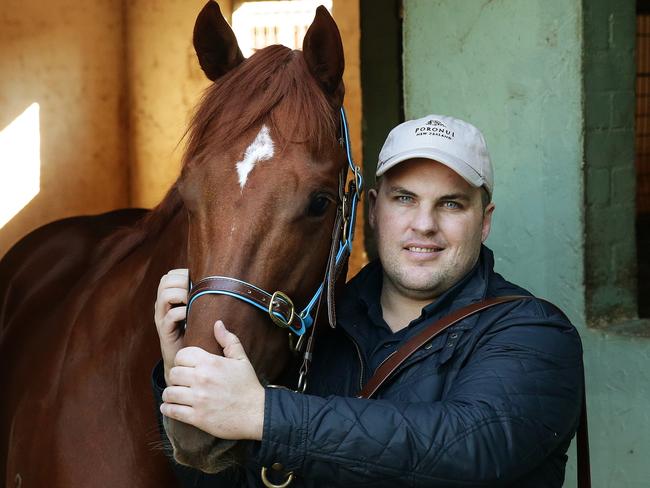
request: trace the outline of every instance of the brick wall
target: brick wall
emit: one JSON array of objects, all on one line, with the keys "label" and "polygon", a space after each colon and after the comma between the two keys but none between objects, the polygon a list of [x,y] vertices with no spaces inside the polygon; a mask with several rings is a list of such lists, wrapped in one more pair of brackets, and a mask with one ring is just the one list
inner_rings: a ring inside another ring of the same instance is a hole
[{"label": "brick wall", "polygon": [[584,97],[585,131],[584,138],[585,190],[585,271],[587,317],[591,325],[599,326],[606,323],[636,316],[636,263],[634,231],[635,217],[634,114],[635,92],[635,5],[633,1],[612,2],[605,0],[585,0],[583,4],[584,12]]}]

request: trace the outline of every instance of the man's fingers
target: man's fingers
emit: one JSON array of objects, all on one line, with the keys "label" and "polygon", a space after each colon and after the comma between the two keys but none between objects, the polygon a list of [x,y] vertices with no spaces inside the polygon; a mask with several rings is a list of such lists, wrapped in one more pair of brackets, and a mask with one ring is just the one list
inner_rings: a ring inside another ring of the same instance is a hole
[{"label": "man's fingers", "polygon": [[215,324],[214,328],[214,332],[216,340],[223,348],[224,357],[241,360],[248,358],[243,347],[237,336],[231,332],[228,331],[222,321],[218,320]]},{"label": "man's fingers", "polygon": [[190,276],[189,275],[189,269],[187,268],[181,268],[177,269],[173,269],[168,272],[169,275],[178,275],[186,277]]},{"label": "man's fingers", "polygon": [[168,273],[162,276],[160,282],[159,289],[164,287],[173,286],[180,286],[187,285],[189,280],[189,274],[187,269],[176,269],[168,271]]},{"label": "man's fingers", "polygon": [[182,405],[193,406],[193,396],[191,388],[184,386],[172,385],[174,386],[169,386],[163,391],[162,398],[164,402]]},{"label": "man's fingers", "polygon": [[193,368],[181,366],[175,366],[170,369],[169,374],[169,384],[184,387],[191,386],[194,381]]},{"label": "man's fingers", "polygon": [[187,303],[188,292],[186,288],[173,287],[171,288],[167,288],[161,291],[158,296],[158,301],[166,305],[185,304]]},{"label": "man's fingers", "polygon": [[187,306],[180,306],[182,307],[172,308],[166,313],[162,319],[156,318],[155,322],[158,330],[158,333],[161,338],[170,334],[176,334],[183,331],[180,328],[180,322],[186,319],[187,313]]},{"label": "man's fingers", "polygon": [[165,288],[159,292],[154,306],[155,318],[157,321],[161,321],[173,305],[182,304],[186,304],[188,294],[187,289],[179,288]]},{"label": "man's fingers", "polygon": [[175,329],[177,327],[177,323],[186,319],[187,311],[187,306],[181,306],[170,309],[165,316],[163,326],[163,328]]},{"label": "man's fingers", "polygon": [[157,292],[158,296],[164,290],[170,288],[178,288],[187,290],[189,285],[189,278],[187,274],[173,273],[176,271],[180,272],[181,270],[173,270],[168,273],[162,276],[160,281]]},{"label": "man's fingers", "polygon": [[160,405],[160,410],[163,415],[169,418],[173,419],[189,424],[193,424],[195,416],[194,414],[195,412],[193,408],[189,406],[185,405],[181,405],[168,403],[164,403]]},{"label": "man's fingers", "polygon": [[175,366],[195,367],[203,361],[214,358],[214,356],[201,348],[193,346],[191,346],[179,350],[176,355],[174,361]]}]

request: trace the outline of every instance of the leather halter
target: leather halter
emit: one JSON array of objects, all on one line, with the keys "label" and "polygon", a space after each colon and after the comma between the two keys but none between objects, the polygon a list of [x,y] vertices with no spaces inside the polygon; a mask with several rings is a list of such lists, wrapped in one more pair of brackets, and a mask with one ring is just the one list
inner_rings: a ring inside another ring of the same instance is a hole
[{"label": "leather halter", "polygon": [[[344,109],[340,108],[341,134],[340,144],[345,148],[347,161],[339,177],[339,203],[332,236],[332,242],[324,279],[303,310],[297,313],[292,299],[280,290],[270,293],[252,284],[235,278],[223,276],[211,276],[203,278],[194,284],[190,281],[190,288],[187,309],[187,317],[194,301],[203,295],[225,295],[241,300],[266,312],[276,326],[288,329],[300,338],[315,322],[314,312],[324,292],[327,292],[328,316],[331,327],[335,326],[334,297],[334,285],[352,250],[357,206],[362,188],[362,177],[359,167],[355,166],[352,158],[348,127]],[[348,171],[351,170],[354,178],[349,183],[347,193],[345,187]]]}]

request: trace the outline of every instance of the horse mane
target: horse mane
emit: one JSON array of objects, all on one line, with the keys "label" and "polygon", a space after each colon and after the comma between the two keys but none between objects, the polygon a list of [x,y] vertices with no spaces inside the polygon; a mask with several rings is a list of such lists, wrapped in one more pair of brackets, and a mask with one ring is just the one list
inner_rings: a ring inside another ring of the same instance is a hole
[{"label": "horse mane", "polygon": [[96,250],[96,262],[101,263],[94,274],[94,281],[100,278],[147,240],[156,239],[184,206],[177,186],[189,166],[211,160],[212,155],[219,154],[232,140],[263,121],[270,125],[279,143],[305,143],[312,154],[320,154],[337,135],[337,107],[333,106],[311,73],[301,53],[280,45],[273,45],[258,51],[239,66],[220,78],[205,91],[183,137],[187,141],[182,161],[181,174],[158,205],[131,227],[119,229],[104,239]]}]

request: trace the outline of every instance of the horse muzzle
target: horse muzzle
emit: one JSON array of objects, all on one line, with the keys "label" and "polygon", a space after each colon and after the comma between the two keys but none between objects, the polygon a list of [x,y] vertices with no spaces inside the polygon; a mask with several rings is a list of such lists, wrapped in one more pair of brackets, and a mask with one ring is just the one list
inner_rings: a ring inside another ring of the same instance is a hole
[{"label": "horse muzzle", "polygon": [[174,458],[178,463],[208,473],[217,473],[231,467],[236,460],[235,456],[226,454],[238,443],[236,441],[219,439],[193,426],[163,416],[163,424],[168,437],[172,445]]}]

